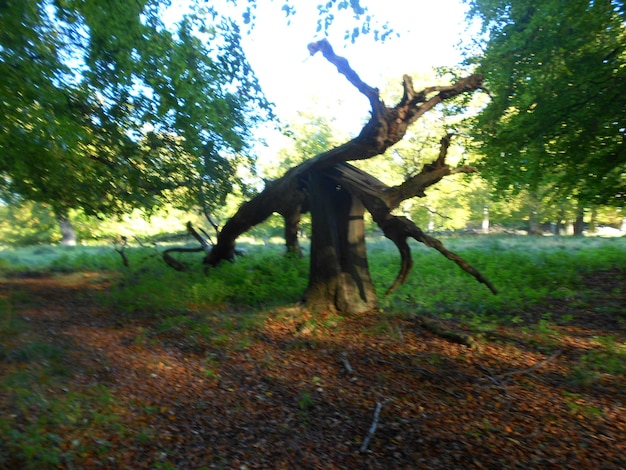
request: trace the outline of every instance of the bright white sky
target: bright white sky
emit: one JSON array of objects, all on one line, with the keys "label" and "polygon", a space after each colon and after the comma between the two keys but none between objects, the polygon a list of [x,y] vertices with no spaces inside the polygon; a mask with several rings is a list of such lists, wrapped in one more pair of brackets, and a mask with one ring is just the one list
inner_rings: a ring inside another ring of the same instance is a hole
[{"label": "bright white sky", "polygon": [[[254,29],[248,33],[243,25],[243,48],[268,99],[276,105],[276,114],[283,122],[290,123],[299,112],[309,112],[334,118],[343,133],[357,134],[368,116],[369,108],[367,100],[319,54],[310,57],[306,45],[322,37],[316,30],[318,16],[316,7],[322,0],[303,0],[296,2],[298,13],[290,18],[291,24],[287,24],[281,1],[260,0],[258,4]],[[437,66],[453,66],[461,60],[459,46],[465,33],[467,41],[470,35],[466,33],[465,15],[466,9],[461,0],[362,0],[372,17],[382,23],[386,21],[402,36],[389,38],[385,43],[376,42],[371,35],[359,37],[354,45],[344,39],[345,30],[353,25],[345,21],[350,14],[345,18],[338,17],[332,27],[328,39],[337,54],[347,58],[352,67],[368,85],[380,88],[396,78],[399,85],[403,74],[426,71]],[[267,139],[270,146],[267,150],[259,149],[261,159],[272,157],[284,142],[268,130],[260,134]]]},{"label": "bright white sky", "polygon": [[[310,58],[306,45],[322,37],[315,31],[317,18],[315,7],[320,0],[297,1],[298,12],[288,26],[279,2],[264,2],[259,8],[256,25],[251,33],[243,38],[244,49],[268,98],[276,104],[279,117],[288,119],[298,111],[309,109],[313,106],[311,96],[319,97],[319,106],[342,107],[337,101],[351,100],[355,97],[363,102],[361,117],[368,111],[367,102],[320,54]],[[436,66],[452,66],[460,61],[460,53],[456,46],[461,41],[465,25],[465,7],[460,0],[399,0],[369,1],[363,0],[373,17],[383,21],[387,20],[393,28],[401,34],[400,38],[392,38],[383,43],[377,42],[370,36],[359,37],[354,45],[343,39],[346,23],[338,21],[332,28],[329,40],[336,53],[348,59],[352,67],[366,83],[374,87],[384,86],[390,78],[397,77],[399,84],[404,73],[424,71]],[[361,122],[357,114],[357,125]]]}]

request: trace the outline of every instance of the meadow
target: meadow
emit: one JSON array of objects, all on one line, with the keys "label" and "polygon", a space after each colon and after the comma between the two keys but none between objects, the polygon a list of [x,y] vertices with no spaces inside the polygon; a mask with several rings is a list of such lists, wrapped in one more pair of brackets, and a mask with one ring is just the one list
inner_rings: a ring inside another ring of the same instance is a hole
[{"label": "meadow", "polygon": [[495,295],[432,249],[413,244],[415,265],[407,283],[387,298],[382,296],[397,274],[399,258],[391,242],[373,237],[368,240],[369,266],[381,298],[379,310],[348,318],[328,312],[305,312],[295,306],[307,283],[308,260],[285,256],[281,244],[249,239],[242,244],[248,254],[204,273],[198,253],[179,257],[193,269],[181,274],[164,265],[158,252],[167,246],[127,248],[128,268],[114,246],[5,248],[0,254],[0,468],[527,468],[561,464],[609,468],[624,467],[626,451],[626,238],[493,236],[467,236],[443,238],[444,243],[481,271],[500,291]]}]

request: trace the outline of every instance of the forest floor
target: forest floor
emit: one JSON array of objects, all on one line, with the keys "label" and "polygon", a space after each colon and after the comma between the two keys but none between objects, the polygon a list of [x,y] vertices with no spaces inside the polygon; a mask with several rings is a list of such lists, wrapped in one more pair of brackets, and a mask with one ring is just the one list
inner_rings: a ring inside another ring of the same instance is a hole
[{"label": "forest floor", "polygon": [[[27,274],[0,279],[0,298],[11,298],[0,359],[0,468],[43,468],[188,469],[211,468],[383,469],[398,468],[451,469],[521,469],[532,468],[613,469],[626,468],[626,378],[624,374],[626,330],[626,269],[614,268],[584,280],[586,296],[560,300],[519,312],[521,324],[484,328],[474,348],[446,339],[412,316],[378,312],[347,318],[330,315],[313,315],[287,308],[268,311],[262,321],[248,328],[226,329],[210,342],[184,328],[184,314],[156,328],[153,315],[123,313],[102,301],[112,283],[100,274]],[[476,330],[449,319],[438,324],[455,332],[476,335]],[[241,322],[245,316],[217,308],[216,315],[232,315],[233,322]],[[541,320],[545,312],[551,312],[550,322]]]}]

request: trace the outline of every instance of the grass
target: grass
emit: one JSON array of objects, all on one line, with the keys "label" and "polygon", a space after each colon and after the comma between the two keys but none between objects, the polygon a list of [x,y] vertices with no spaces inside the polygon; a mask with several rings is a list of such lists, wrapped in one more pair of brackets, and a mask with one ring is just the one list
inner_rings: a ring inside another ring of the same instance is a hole
[{"label": "grass", "polygon": [[[412,247],[415,264],[407,283],[390,296],[383,299],[383,294],[395,277],[398,269],[398,255],[392,243],[381,237],[368,240],[369,262],[373,280],[381,298],[381,307],[384,311],[417,314],[426,313],[444,318],[461,319],[471,324],[485,323],[517,322],[517,318],[503,318],[500,312],[517,310],[523,314],[529,308],[551,299],[585,300],[578,291],[582,277],[605,267],[626,265],[626,239],[544,237],[454,237],[444,240],[447,247],[461,255],[484,274],[500,290],[496,297],[471,277],[435,251],[415,242]],[[182,275],[164,265],[154,248],[133,248],[128,251],[131,269],[123,269],[119,255],[112,247],[34,247],[0,250],[0,275],[12,271],[37,271],[66,272],[95,270],[116,273],[122,281],[106,295],[109,303],[129,314],[144,312],[179,316],[168,321],[189,324],[193,320],[187,312],[197,312],[201,321],[205,311],[221,306],[230,311],[234,306],[237,314],[233,320],[236,324],[254,323],[254,313],[271,307],[292,303],[298,299],[306,287],[309,260],[284,257],[282,246],[276,244],[263,246],[248,244],[249,255],[238,259],[235,263],[225,263],[204,275],[198,253],[184,259],[196,269]]]},{"label": "grass", "polygon": [[[548,299],[575,296],[583,275],[612,266],[622,266],[626,261],[626,241],[621,239],[583,239],[478,237],[474,239],[451,239],[445,242],[449,249],[457,252],[483,273],[499,289],[499,294],[495,296],[456,266],[437,253],[423,248],[414,250],[415,266],[407,283],[399,288],[396,293],[383,301],[383,308],[465,318],[494,316],[500,320],[507,320],[498,317],[499,312],[506,310],[519,310],[523,312],[527,307],[541,303]],[[384,264],[383,269],[373,269],[373,276],[379,285],[388,285],[395,274],[391,263],[385,263],[384,257],[390,252],[380,249],[375,251],[370,261],[371,265]]]}]

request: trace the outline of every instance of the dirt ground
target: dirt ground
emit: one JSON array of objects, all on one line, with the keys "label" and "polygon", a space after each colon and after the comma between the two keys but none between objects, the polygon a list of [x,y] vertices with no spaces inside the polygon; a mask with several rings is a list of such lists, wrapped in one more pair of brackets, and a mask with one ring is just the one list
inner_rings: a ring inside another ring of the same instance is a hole
[{"label": "dirt ground", "polygon": [[[266,321],[244,333],[225,333],[207,342],[178,328],[156,328],[154,316],[121,312],[101,301],[111,283],[98,275],[28,275],[0,280],[0,295],[13,299],[13,311],[29,328],[7,341],[5,352],[31,341],[49,342],[64,348],[63,362],[69,370],[61,387],[52,382],[45,393],[61,401],[69,394],[104,385],[112,397],[117,426],[86,427],[70,422],[58,431],[60,449],[70,453],[75,443],[90,440],[93,445],[72,454],[74,468],[146,469],[150,468],[305,469],[529,469],[626,469],[626,376],[609,374],[588,359],[599,361],[597,337],[611,335],[621,349],[626,339],[626,270],[614,269],[587,279],[585,299],[556,301],[518,313],[528,324],[486,330],[475,349],[444,338],[409,316],[393,316],[378,312],[345,319],[321,315],[314,318],[289,307],[269,312]],[[26,425],[28,410],[17,408],[10,387],[0,388],[0,414],[11,417],[15,426]],[[6,354],[0,365],[0,380],[20,365]],[[19,468],[23,463],[0,444],[6,468]],[[548,326],[536,322],[548,310],[557,316]],[[461,323],[447,322],[441,325],[459,333],[468,332]]]}]

